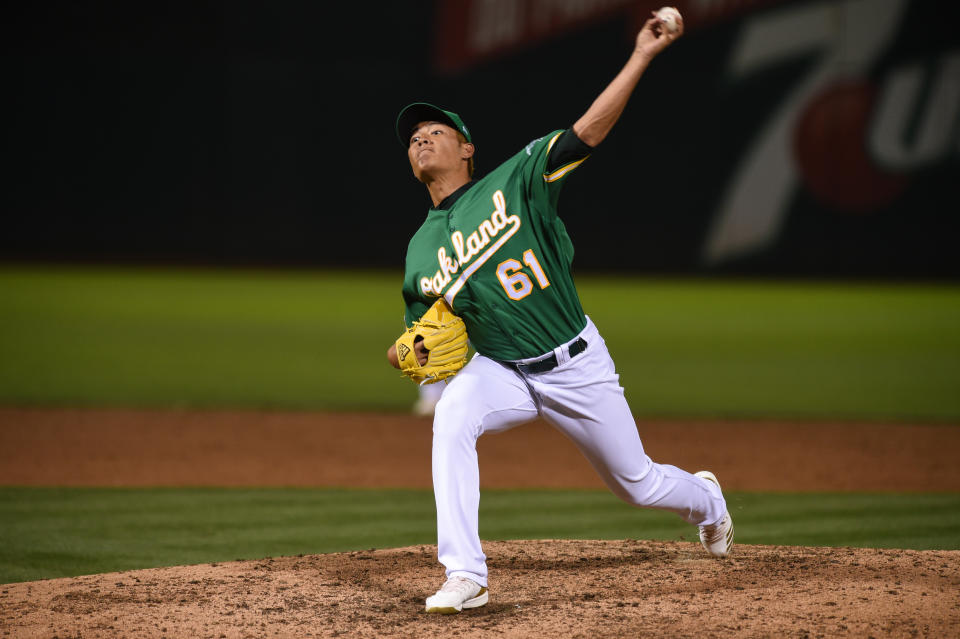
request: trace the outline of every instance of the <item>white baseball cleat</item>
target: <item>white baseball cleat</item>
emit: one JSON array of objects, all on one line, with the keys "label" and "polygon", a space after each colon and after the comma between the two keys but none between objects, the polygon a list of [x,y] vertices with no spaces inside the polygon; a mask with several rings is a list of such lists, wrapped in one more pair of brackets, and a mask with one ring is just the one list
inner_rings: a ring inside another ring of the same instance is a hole
[{"label": "white baseball cleat", "polygon": [[488,603],[488,589],[469,579],[462,577],[456,576],[447,580],[438,592],[426,599],[426,613],[453,614],[458,613],[463,609],[476,608]]},{"label": "white baseball cleat", "polygon": [[[699,537],[704,548],[712,555],[716,557],[726,557],[732,550],[734,535],[734,526],[728,511],[716,524],[704,526],[699,526]],[[720,485],[714,474],[708,471],[700,471],[695,473],[696,476],[713,483],[720,489]]]}]

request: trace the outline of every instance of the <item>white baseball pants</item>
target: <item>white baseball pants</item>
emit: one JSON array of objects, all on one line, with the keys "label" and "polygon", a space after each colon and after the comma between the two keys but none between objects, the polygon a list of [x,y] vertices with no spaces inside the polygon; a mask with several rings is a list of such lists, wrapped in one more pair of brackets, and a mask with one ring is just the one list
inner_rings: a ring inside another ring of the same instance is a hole
[{"label": "white baseball pants", "polygon": [[434,415],[432,461],[434,491],[436,500],[439,561],[445,566],[447,577],[463,576],[487,587],[487,568],[478,533],[479,469],[476,443],[480,435],[505,431],[541,416],[573,441],[614,494],[631,505],[669,510],[693,525],[715,524],[726,512],[726,504],[719,490],[712,484],[674,466],[654,463],[645,453],[636,426],[605,343],[590,318],[580,336],[589,344],[584,352],[570,359],[567,343],[555,350],[560,364],[550,372],[523,376],[491,359],[478,354],[448,383]]}]

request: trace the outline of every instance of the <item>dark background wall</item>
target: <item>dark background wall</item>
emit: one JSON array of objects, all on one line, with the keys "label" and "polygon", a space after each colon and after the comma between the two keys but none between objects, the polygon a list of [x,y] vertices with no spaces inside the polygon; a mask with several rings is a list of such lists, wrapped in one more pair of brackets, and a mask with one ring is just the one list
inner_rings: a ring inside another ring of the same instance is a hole
[{"label": "dark background wall", "polygon": [[[405,0],[394,2],[314,2],[22,3],[6,10],[3,59],[8,115],[4,119],[5,170],[0,258],[6,261],[67,261],[400,267],[407,240],[430,205],[424,189],[414,180],[392,129],[397,111],[409,101],[428,100],[460,112],[475,136],[480,174],[542,134],[571,125],[622,66],[641,18],[660,3],[528,0]],[[653,63],[612,135],[565,185],[561,211],[577,247],[577,269],[640,273],[959,277],[960,259],[955,243],[960,194],[960,39],[946,16],[946,3],[923,0],[862,0],[858,2],[754,2],[731,14],[708,3],[679,4],[687,19],[688,35]]]}]

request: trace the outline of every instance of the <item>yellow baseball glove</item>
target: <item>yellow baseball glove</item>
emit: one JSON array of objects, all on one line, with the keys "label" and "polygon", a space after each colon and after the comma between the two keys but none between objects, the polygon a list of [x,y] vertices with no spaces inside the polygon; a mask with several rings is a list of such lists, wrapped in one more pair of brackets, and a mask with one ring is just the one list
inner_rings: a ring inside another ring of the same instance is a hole
[{"label": "yellow baseball glove", "polygon": [[[461,318],[455,315],[442,296],[427,310],[425,314],[401,335],[395,342],[397,357],[402,374],[419,384],[433,383],[455,375],[465,365],[468,347],[468,337],[464,323]],[[415,351],[415,345],[422,338],[424,348],[428,351],[428,360],[424,365],[419,364]]]}]

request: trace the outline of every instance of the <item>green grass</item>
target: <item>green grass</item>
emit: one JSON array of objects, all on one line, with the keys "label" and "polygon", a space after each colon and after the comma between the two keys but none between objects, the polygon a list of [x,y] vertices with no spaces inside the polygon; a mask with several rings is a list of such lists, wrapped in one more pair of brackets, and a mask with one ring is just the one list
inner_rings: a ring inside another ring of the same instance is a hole
[{"label": "green grass", "polygon": [[[0,403],[96,405],[275,407],[292,409],[407,410],[416,390],[385,363],[385,349],[401,330],[400,273],[308,272],[265,272],[216,270],[57,268],[0,268]],[[577,280],[585,308],[598,324],[613,354],[634,413],[641,416],[708,416],[957,420],[960,416],[960,286],[619,280],[583,276]]]},{"label": "green grass", "polygon": [[740,282],[617,282],[589,280],[581,289],[585,308],[598,308],[596,320],[621,371],[621,380],[636,411],[656,415],[707,414],[741,416],[785,416],[894,419],[899,418],[955,419],[960,416],[960,287],[921,285],[839,284]]},{"label": "green grass", "polygon": [[0,402],[32,404],[230,406],[305,408],[380,409],[407,406],[415,391],[386,365],[386,348],[403,328],[399,277],[350,273],[286,273],[235,271],[126,270],[26,270],[0,269]]},{"label": "green grass", "polygon": [[[62,488],[0,487],[0,583],[153,567],[435,543],[434,505],[431,492],[414,490],[164,488],[154,489]],[[897,495],[732,493],[727,496],[740,543],[943,549],[960,549],[960,494]],[[630,508],[605,491],[497,491],[484,491],[481,502],[481,537],[490,540],[534,538],[696,540],[696,529],[670,514]]]}]

